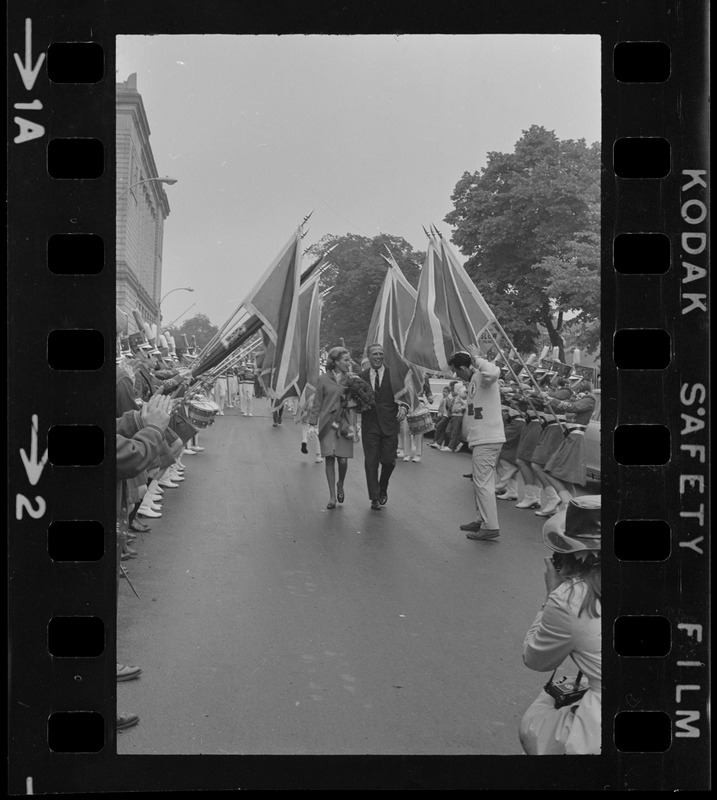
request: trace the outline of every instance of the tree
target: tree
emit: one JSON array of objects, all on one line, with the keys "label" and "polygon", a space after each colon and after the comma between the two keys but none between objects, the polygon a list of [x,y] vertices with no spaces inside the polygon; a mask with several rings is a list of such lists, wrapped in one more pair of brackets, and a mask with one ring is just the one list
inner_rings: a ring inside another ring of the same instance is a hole
[{"label": "tree", "polygon": [[454,227],[453,240],[468,258],[465,267],[519,350],[530,351],[535,348],[540,323],[547,330],[552,345],[560,348],[561,360],[565,358],[562,331],[563,320],[571,315],[585,323],[598,321],[599,315],[599,239],[600,153],[598,143],[588,146],[584,140],[559,140],[555,133],[539,126],[531,126],[517,143],[513,153],[489,152],[486,167],[475,173],[465,173],[456,185],[452,198],[455,207],[444,220]]},{"label": "tree", "polygon": [[[197,347],[201,350],[214,336],[218,332],[218,328],[210,322],[209,318],[203,314],[199,313],[184,322],[178,330],[180,341],[182,334],[186,334],[188,342],[191,344],[193,335],[196,338]],[[175,342],[178,336],[175,333]]]},{"label": "tree", "polygon": [[[561,335],[568,334],[575,340],[577,346],[591,353],[600,348],[600,326],[599,322],[600,300],[600,256],[599,237],[593,231],[578,232],[571,241],[567,242],[564,252],[557,256],[548,256],[535,267],[546,273],[546,291],[553,299],[560,311],[558,315],[563,324],[555,327]],[[563,321],[563,310],[570,310],[573,314]],[[562,350],[560,360],[564,360]]]},{"label": "tree", "polygon": [[355,359],[362,354],[373,308],[388,267],[384,257],[387,245],[408,280],[415,288],[426,253],[414,250],[403,238],[387,234],[381,234],[371,239],[366,237],[348,233],[342,236],[327,235],[309,249],[311,256],[316,257],[330,246],[335,245],[329,256],[331,266],[325,269],[321,277],[321,291],[327,291],[324,300],[321,324],[321,343],[328,348],[339,344],[342,338]]}]

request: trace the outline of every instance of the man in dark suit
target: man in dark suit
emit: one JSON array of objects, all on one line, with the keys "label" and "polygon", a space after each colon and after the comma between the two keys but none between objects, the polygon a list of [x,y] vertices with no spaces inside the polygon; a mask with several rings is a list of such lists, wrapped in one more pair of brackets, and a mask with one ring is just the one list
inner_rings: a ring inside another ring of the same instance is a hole
[{"label": "man in dark suit", "polygon": [[368,492],[372,509],[378,510],[387,503],[389,478],[395,467],[400,422],[406,412],[405,407],[395,402],[389,369],[384,365],[384,352],[381,344],[373,344],[367,349],[370,366],[358,375],[374,389],[375,406],[369,410],[362,413],[362,437],[365,461],[365,468]]}]

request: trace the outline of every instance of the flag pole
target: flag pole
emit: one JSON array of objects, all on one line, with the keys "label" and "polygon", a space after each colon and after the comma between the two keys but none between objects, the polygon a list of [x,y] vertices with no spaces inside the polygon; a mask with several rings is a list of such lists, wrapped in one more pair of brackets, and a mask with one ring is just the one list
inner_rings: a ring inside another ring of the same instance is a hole
[{"label": "flag pole", "polygon": [[[527,367],[520,354],[513,344],[511,340],[500,324],[497,319],[493,321],[499,331],[512,348],[514,349],[518,359],[527,373],[536,390],[542,394],[542,391],[532,373]],[[549,401],[544,401],[548,409],[560,426],[564,433],[566,429],[563,423],[559,418]],[[508,359],[506,361],[510,367]]]},{"label": "flag pole", "polygon": [[[509,357],[505,355],[500,345],[494,336],[488,325],[485,329],[498,350],[499,353],[505,361],[507,366],[517,385],[520,386],[520,382],[518,377],[512,367]],[[537,413],[537,410],[533,404],[530,397],[528,395],[524,395],[527,402],[533,411]]]},{"label": "flag pole", "polygon": [[124,567],[120,564],[120,569],[123,573],[124,577],[137,598],[140,599],[140,598],[137,592],[132,584],[130,580],[127,572]]}]

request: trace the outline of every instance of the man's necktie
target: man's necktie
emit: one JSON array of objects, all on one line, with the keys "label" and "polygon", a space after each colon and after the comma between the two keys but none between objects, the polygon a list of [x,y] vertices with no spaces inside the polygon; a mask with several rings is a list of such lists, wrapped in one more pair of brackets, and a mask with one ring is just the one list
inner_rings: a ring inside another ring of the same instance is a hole
[{"label": "man's necktie", "polygon": [[375,376],[374,389],[375,393],[378,393],[380,387],[379,374],[376,370]]}]

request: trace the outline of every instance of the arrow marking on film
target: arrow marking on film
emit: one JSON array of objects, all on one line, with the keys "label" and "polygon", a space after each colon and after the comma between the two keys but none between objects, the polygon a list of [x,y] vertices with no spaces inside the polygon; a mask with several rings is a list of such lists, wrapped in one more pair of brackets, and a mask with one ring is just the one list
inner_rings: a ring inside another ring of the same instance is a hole
[{"label": "arrow marking on film", "polygon": [[44,52],[39,55],[37,62],[33,68],[32,63],[32,22],[30,18],[26,18],[25,23],[25,63],[22,62],[18,53],[14,53],[14,57],[24,85],[28,91],[32,90],[40,68],[45,58]]},{"label": "arrow marking on film", "polygon": [[32,415],[32,426],[30,456],[29,459],[24,449],[20,448],[20,453],[26,472],[30,484],[34,486],[38,483],[45,465],[48,459],[48,453],[47,448],[38,463],[37,459],[38,451],[38,415]]}]

